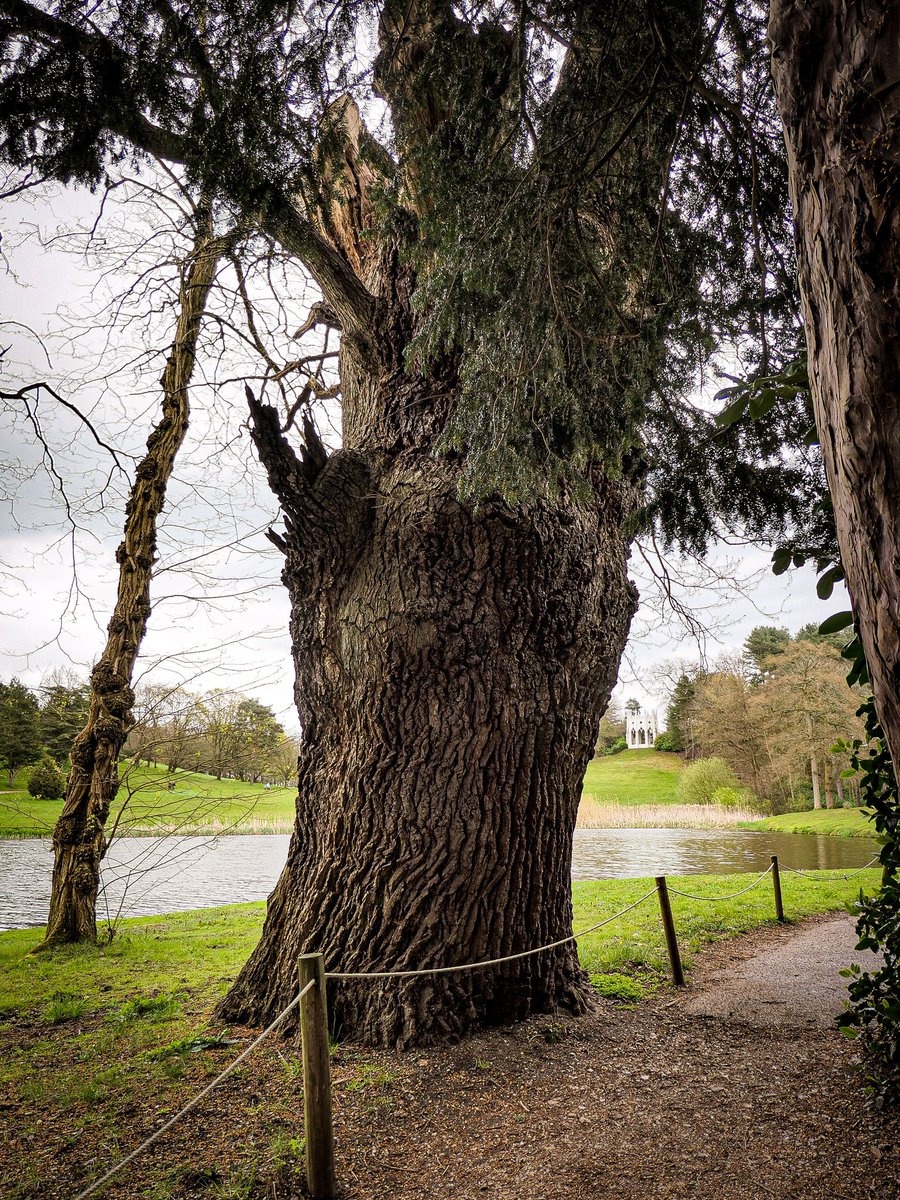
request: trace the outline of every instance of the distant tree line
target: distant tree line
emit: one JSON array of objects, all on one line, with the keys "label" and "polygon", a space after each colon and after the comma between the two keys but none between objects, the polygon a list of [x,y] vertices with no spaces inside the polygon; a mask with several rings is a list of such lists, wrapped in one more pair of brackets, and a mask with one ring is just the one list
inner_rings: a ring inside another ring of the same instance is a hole
[{"label": "distant tree line", "polygon": [[[164,765],[170,773],[182,769],[242,780],[277,783],[288,787],[295,781],[297,748],[269,707],[241,693],[218,690],[199,695],[181,689],[154,685],[138,693],[134,723],[125,745],[125,756]],[[86,722],[90,697],[89,684],[58,673],[34,689],[15,678],[0,684],[0,767],[6,774],[8,786],[13,787],[20,770],[30,766],[29,791],[41,798],[54,799],[62,796],[72,743]]]},{"label": "distant tree line", "polygon": [[745,640],[743,655],[709,670],[698,667],[685,669],[675,684],[668,709],[664,748],[680,752],[690,759],[714,757],[725,762],[742,786],[776,812],[858,803],[858,787],[850,763],[850,744],[856,737],[865,740],[863,724],[857,712],[864,698],[861,689],[847,687],[847,662],[840,656],[844,635],[821,636],[815,625],[804,626],[793,637],[786,628],[758,625]]},{"label": "distant tree line", "polygon": [[64,781],[61,769],[66,765],[73,739],[85,723],[89,701],[89,690],[87,684],[57,673],[33,690],[14,677],[7,683],[0,682],[0,766],[6,773],[8,786],[12,787],[20,770],[26,767],[36,767],[29,782],[29,790],[42,798],[56,798],[61,795]]},{"label": "distant tree line", "polygon": [[198,695],[182,689],[155,685],[138,692],[134,713],[136,721],[125,743],[125,755],[141,761],[163,764],[171,774],[180,769],[245,781],[268,782],[290,786],[296,779],[297,744],[285,731],[272,710],[257,700],[237,692],[218,689]]}]

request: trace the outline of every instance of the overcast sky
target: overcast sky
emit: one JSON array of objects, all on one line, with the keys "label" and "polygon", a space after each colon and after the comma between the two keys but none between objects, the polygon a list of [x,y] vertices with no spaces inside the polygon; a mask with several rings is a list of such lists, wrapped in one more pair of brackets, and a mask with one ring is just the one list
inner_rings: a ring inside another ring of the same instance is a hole
[{"label": "overcast sky", "polygon": [[[182,682],[189,689],[236,688],[270,705],[286,725],[296,729],[287,625],[289,600],[279,581],[280,557],[263,534],[278,513],[242,425],[242,388],[229,378],[227,358],[215,374],[207,368],[192,396],[192,427],[173,482],[160,535],[154,606],[139,670],[150,679]],[[174,320],[173,269],[150,270],[151,259],[164,257],[157,242],[142,248],[133,212],[111,200],[90,246],[53,243],[58,225],[93,227],[98,197],[58,192],[48,198],[7,205],[3,230],[4,272],[0,277],[0,311],[8,315],[0,330],[7,357],[0,380],[6,389],[44,377],[86,412],[104,441],[133,456],[141,452],[159,402],[158,380]],[[81,423],[45,397],[35,416],[52,447],[52,464],[41,454],[30,419],[19,403],[0,408],[0,680],[16,675],[34,686],[53,668],[69,666],[85,677],[100,651],[115,592],[115,548],[120,538],[127,481]],[[667,696],[658,669],[672,659],[709,660],[738,649],[754,625],[775,622],[794,630],[843,606],[841,596],[820,603],[810,569],[773,577],[767,550],[718,546],[706,566],[672,561],[680,595],[707,631],[697,642],[678,621],[655,610],[649,569],[636,552],[632,570],[645,601],[636,616],[617,691],[620,700],[633,696],[664,714]],[[294,278],[284,311],[272,314],[272,328],[297,327],[315,296]],[[103,310],[142,271],[145,290],[111,334]],[[64,480],[75,523],[69,523],[53,471]],[[98,261],[105,261],[112,276],[98,285]],[[119,229],[133,247],[115,251]]]}]

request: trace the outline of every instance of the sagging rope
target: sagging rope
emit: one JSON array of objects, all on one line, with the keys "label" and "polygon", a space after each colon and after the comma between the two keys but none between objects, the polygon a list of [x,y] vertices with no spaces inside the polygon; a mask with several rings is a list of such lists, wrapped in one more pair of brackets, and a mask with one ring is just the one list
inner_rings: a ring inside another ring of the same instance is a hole
[{"label": "sagging rope", "polygon": [[728,900],[744,894],[757,886],[774,868],[774,862],[750,884],[746,887],[737,892],[722,896],[701,896],[680,891],[670,886],[668,888],[669,893],[694,900],[707,900],[712,902]]},{"label": "sagging rope", "polygon": [[[810,879],[815,882],[825,883],[840,879],[847,880],[872,867],[875,863],[879,862],[880,855],[876,855],[864,866],[853,871],[828,878],[821,878],[811,872],[803,870],[782,864],[783,869]],[[833,868],[820,868],[819,871],[836,870]]]},{"label": "sagging rope", "polygon": [[91,1185],[76,1196],[73,1200],[84,1200],[108,1182],[111,1178],[153,1144],[183,1117],[194,1108],[216,1087],[235,1070],[262,1041],[267,1038],[292,1010],[298,1005],[302,998],[316,983],[314,979],[309,981],[287,1006],[253,1042],[218,1076],[180,1110],[141,1144]]},{"label": "sagging rope", "polygon": [[657,889],[655,885],[649,892],[619,912],[585,929],[536,948],[489,960],[485,960],[474,963],[432,968],[366,972],[326,972],[326,978],[333,979],[405,977],[455,973],[492,966],[527,957],[577,940],[618,919],[656,894]]}]

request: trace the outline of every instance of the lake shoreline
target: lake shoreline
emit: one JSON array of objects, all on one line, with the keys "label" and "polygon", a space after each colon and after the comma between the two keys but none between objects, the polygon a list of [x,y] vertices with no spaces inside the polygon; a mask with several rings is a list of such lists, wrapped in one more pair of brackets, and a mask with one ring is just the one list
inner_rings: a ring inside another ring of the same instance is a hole
[{"label": "lake shoreline", "polygon": [[[290,840],[286,834],[267,836],[233,834],[228,836],[181,836],[146,838],[116,838],[104,860],[97,910],[100,920],[122,916],[162,915],[205,906],[258,901],[269,895],[282,871]],[[573,838],[572,881],[604,881],[658,876],[694,876],[713,873],[727,877],[768,871],[774,853],[786,871],[858,871],[878,854],[878,843],[853,839],[728,829],[625,829],[577,829]],[[0,928],[35,927],[45,919],[50,893],[52,845],[47,837],[27,839],[0,839],[0,877],[15,881],[15,887],[0,891]]]}]

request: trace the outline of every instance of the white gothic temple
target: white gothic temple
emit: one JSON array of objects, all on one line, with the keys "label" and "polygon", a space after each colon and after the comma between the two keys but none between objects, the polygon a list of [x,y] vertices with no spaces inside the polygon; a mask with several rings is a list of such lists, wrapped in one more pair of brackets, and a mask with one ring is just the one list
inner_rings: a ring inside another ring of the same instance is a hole
[{"label": "white gothic temple", "polygon": [[626,740],[629,749],[652,748],[658,733],[658,723],[656,711],[644,710],[636,700],[629,700],[625,707],[626,717]]}]

